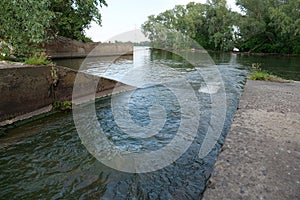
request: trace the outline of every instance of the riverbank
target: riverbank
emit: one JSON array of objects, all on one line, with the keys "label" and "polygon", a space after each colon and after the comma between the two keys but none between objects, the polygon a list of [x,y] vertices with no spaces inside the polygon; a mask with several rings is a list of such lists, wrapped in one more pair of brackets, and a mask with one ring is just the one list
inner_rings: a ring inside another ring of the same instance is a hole
[{"label": "riverbank", "polygon": [[241,55],[254,56],[261,56],[266,57],[264,56],[280,57],[300,57],[300,54],[289,54],[273,53],[263,53],[247,52],[241,52],[233,51],[235,52],[230,52],[228,53],[233,53]]},{"label": "riverbank", "polygon": [[277,199],[300,199],[300,118],[300,82],[286,83],[281,83],[254,81],[248,81],[239,105],[239,109],[236,115],[230,131],[223,146],[223,150],[219,156],[210,180],[210,184],[204,194],[204,199]]}]

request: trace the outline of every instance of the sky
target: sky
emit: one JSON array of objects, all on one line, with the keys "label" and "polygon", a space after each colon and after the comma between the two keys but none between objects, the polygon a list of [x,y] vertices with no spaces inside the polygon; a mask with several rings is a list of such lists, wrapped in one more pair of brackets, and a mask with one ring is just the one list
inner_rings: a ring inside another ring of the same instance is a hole
[{"label": "sky", "polygon": [[[156,15],[166,10],[171,9],[175,7],[175,5],[185,5],[191,1],[199,3],[205,3],[207,0],[106,0],[108,7],[103,6],[100,10],[102,17],[102,27],[93,22],[90,29],[86,30],[86,35],[89,37],[95,42],[101,41],[102,42],[113,41],[118,40],[123,41],[127,41],[129,40],[138,42],[146,40],[139,30],[142,24],[146,21],[148,16],[152,15]],[[239,10],[235,5],[235,0],[227,0],[228,6],[234,10]]]}]

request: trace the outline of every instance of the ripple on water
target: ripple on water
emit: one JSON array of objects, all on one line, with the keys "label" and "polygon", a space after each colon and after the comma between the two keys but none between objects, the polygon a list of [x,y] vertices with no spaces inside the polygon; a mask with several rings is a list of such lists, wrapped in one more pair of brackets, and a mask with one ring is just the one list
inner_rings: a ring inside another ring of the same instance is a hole
[{"label": "ripple on water", "polygon": [[[102,197],[102,199],[199,199],[204,191],[214,163],[232,121],[245,80],[246,72],[234,66],[224,65],[218,66],[224,79],[227,95],[227,115],[222,135],[215,147],[205,159],[199,159],[198,153],[208,127],[211,115],[211,100],[209,94],[197,92],[203,84],[196,70],[176,57],[173,68],[180,68],[180,73],[184,75],[194,89],[199,100],[200,120],[196,136],[188,150],[172,164],[160,170],[154,172],[141,174],[131,174],[117,171],[105,166],[94,158],[83,145],[76,131],[71,113],[67,114],[54,115],[32,123],[10,130],[10,132],[20,132],[25,131],[32,132],[32,136],[28,137],[17,144],[0,150],[0,167],[1,171],[0,178],[0,194],[3,199],[36,199],[40,198],[53,199],[93,199]],[[96,111],[99,122],[107,138],[118,147],[135,152],[154,151],[163,147],[172,141],[180,125],[180,118],[189,116],[181,116],[179,103],[173,93],[161,84],[136,90],[131,97],[128,109],[133,121],[137,124],[145,127],[151,123],[149,112],[151,105],[158,104],[165,108],[166,120],[162,129],[158,134],[146,139],[137,138],[125,133],[116,125],[111,109],[111,98],[104,98],[97,102]],[[172,65],[172,60],[158,55],[157,61],[164,65]],[[122,93],[117,98],[128,98],[129,93]],[[155,60],[155,54],[144,58]],[[146,64],[153,64],[153,60],[146,60]],[[81,117],[87,117],[84,112]],[[132,63],[125,62],[127,66]],[[194,114],[189,113],[190,117]]]}]

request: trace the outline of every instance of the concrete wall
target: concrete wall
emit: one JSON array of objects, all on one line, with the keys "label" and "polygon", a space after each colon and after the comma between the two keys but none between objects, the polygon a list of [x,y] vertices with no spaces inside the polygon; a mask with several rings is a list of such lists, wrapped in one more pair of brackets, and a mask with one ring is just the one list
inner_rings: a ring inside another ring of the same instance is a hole
[{"label": "concrete wall", "polygon": [[128,55],[132,55],[133,53],[133,45],[127,44],[102,43],[84,43],[62,37],[57,37],[56,39],[52,41],[45,45],[46,52],[50,57],[55,58],[77,58],[86,57],[87,55],[92,56],[113,56]]},{"label": "concrete wall", "polygon": [[[53,84],[54,80],[51,71],[53,71],[52,67],[46,66],[34,66],[14,64],[0,64],[0,92],[1,96],[0,101],[0,122],[17,117],[18,116],[37,110],[50,105],[56,100],[63,101],[72,99],[73,84],[77,74],[80,73],[79,83],[82,87],[82,96],[88,95],[85,91],[88,86],[88,80],[94,79],[98,81],[99,77],[78,72],[67,68],[56,66],[54,68],[58,76],[58,82],[55,87]],[[128,86],[120,84],[113,80],[101,78],[96,88],[99,95],[96,97],[100,97],[111,93],[115,89],[124,87],[123,89]]]},{"label": "concrete wall", "polygon": [[12,66],[11,68],[0,69],[0,89],[1,93],[0,106],[0,121],[12,118],[35,110],[43,107],[52,103],[53,101],[52,97],[48,95],[49,89],[51,85],[52,80],[50,72],[51,68],[49,67],[16,66]]}]

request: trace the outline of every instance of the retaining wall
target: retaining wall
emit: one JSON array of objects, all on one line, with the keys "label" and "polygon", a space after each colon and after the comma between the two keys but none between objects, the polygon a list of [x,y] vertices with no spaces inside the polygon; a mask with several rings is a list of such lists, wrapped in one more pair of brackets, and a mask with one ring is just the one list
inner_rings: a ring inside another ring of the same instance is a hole
[{"label": "retaining wall", "polygon": [[104,43],[85,43],[70,39],[59,36],[52,41],[45,45],[46,52],[50,57],[55,58],[80,58],[88,56],[86,55],[93,56],[113,56],[128,55],[132,55],[133,53],[133,45],[127,44]]},{"label": "retaining wall", "polygon": [[[16,117],[42,108],[50,105],[55,101],[63,101],[72,99],[73,84],[77,74],[79,73],[79,84],[81,85],[83,93],[80,95],[90,95],[84,93],[85,88],[90,86],[87,80],[95,79],[99,81],[96,90],[98,94],[97,97],[105,96],[112,93],[114,89],[125,87],[127,86],[112,80],[82,73],[68,68],[57,66],[53,67],[47,66],[35,66],[15,64],[8,64],[0,63],[0,92],[1,96],[0,101],[0,126],[14,122],[12,121],[6,121]],[[57,75],[57,80],[53,76],[54,70]]]}]

